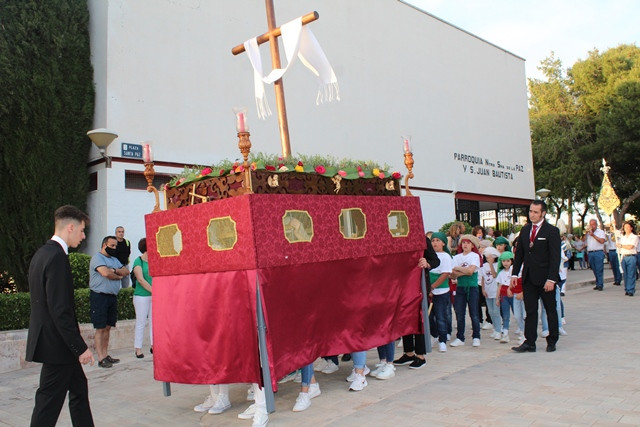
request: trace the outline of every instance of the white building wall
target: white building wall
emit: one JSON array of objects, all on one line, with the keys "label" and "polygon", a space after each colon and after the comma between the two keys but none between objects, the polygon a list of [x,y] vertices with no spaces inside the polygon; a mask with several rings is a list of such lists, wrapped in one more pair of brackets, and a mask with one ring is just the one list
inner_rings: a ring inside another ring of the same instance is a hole
[{"label": "white building wall", "polygon": [[[532,199],[534,194],[524,60],[397,0],[279,0],[275,2],[278,25],[317,9],[321,18],[310,25],[338,75],[342,101],[316,106],[316,83],[312,74],[298,62],[284,78],[292,153],[321,154],[384,162],[404,173],[401,134],[411,134],[415,161],[413,187],[451,191],[422,196],[426,228],[435,229],[454,218],[453,192],[459,191]],[[153,140],[156,160],[202,165],[239,157],[232,106],[248,106],[253,152],[279,153],[281,149],[273,90],[267,86],[267,94],[274,116],[263,122],[255,117],[252,70],[245,54],[234,57],[230,48],[267,30],[264,3],[256,0],[213,1],[205,0],[108,0],[90,0],[92,47],[96,84],[95,127],[106,127],[121,135],[108,149],[109,156],[120,157],[120,144]],[[153,207],[153,196],[140,190],[124,190],[124,170],[143,170],[142,165],[115,162],[109,171],[99,164],[99,194],[89,195],[89,212],[93,219],[87,252],[97,251],[101,238],[123,224],[132,243],[144,234],[144,216]],[[510,172],[513,179],[493,178],[492,171]],[[265,68],[269,68],[268,45],[262,47]],[[474,164],[455,154],[474,156],[483,164]],[[518,164],[521,172],[498,168],[498,162],[511,168]],[[477,175],[478,168],[486,169],[489,175]],[[98,150],[93,150],[91,159],[99,158]],[[163,169],[174,174],[178,169]]]}]

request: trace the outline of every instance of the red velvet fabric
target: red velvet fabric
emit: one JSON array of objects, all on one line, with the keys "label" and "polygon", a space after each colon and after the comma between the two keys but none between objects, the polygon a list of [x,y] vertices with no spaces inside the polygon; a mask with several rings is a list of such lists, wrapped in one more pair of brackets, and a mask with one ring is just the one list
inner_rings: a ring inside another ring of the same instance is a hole
[{"label": "red velvet fabric", "polygon": [[320,356],[369,349],[389,342],[403,335],[422,332],[420,312],[420,270],[417,265],[421,250],[403,253],[239,272],[224,272],[154,277],[154,377],[160,381],[201,384],[247,382],[261,382],[260,376],[255,302],[256,274],[259,275],[267,328],[267,336],[273,386],[280,377],[311,362]]}]

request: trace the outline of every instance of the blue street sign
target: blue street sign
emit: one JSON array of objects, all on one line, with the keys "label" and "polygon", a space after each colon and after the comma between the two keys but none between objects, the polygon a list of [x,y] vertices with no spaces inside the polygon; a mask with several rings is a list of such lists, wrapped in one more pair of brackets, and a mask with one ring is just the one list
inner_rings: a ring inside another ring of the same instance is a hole
[{"label": "blue street sign", "polygon": [[142,159],[143,146],[140,144],[121,143],[121,156],[127,158]]}]

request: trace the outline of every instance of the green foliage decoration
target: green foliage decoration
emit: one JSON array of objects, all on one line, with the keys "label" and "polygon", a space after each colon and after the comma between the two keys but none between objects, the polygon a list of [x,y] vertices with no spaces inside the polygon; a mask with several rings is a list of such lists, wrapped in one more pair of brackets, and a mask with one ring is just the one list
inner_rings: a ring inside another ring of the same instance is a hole
[{"label": "green foliage decoration", "polygon": [[92,128],[94,107],[93,70],[90,60],[89,15],[87,2],[79,0],[2,0],[0,4],[0,181],[4,190],[0,193],[0,205],[3,213],[0,227],[0,269],[14,279],[19,291],[27,291],[28,267],[33,254],[53,233],[53,213],[59,205],[72,204],[84,210],[86,206],[88,184],[87,161],[91,144],[85,133]]}]

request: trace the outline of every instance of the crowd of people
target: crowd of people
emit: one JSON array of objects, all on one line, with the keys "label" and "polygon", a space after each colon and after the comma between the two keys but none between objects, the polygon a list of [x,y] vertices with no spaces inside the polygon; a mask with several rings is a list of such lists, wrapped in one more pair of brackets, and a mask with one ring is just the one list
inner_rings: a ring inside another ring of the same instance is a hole
[{"label": "crowd of people", "polygon": [[[528,223],[511,239],[477,226],[467,235],[464,223],[454,223],[447,232],[427,232],[427,248],[415,267],[426,269],[431,344],[443,353],[466,344],[467,319],[471,320],[471,346],[481,346],[481,331],[486,330],[492,340],[509,343],[512,328],[518,345],[511,348],[515,353],[535,352],[539,317],[542,322],[541,336],[547,340],[546,352],[554,352],[560,335],[566,335],[562,298],[568,271],[577,258],[594,271],[596,290],[604,290],[603,272],[605,255],[614,271],[614,286],[624,282],[626,296],[633,296],[639,267],[638,261],[640,241],[632,221],[626,221],[619,231],[612,222],[612,231],[606,232],[598,228],[596,220],[591,220],[584,236],[560,235],[559,229],[545,221],[546,205],[538,199],[530,205]],[[80,364],[95,363],[93,354],[80,335],[73,300],[73,285],[67,253],[84,239],[84,229],[89,223],[88,215],[72,206],[64,206],[55,211],[55,235],[34,255],[29,274],[32,305],[26,360],[43,363],[31,425],[55,425],[67,393],[73,425],[93,425],[88,396],[87,380]],[[118,226],[114,235],[104,237],[100,250],[92,257],[90,265],[90,303],[98,365],[108,369],[120,361],[108,355],[110,329],[115,327],[117,319],[117,295],[120,289],[135,286],[133,301],[136,313],[134,348],[136,359],[145,357],[142,349],[145,326],[149,324],[150,350],[153,354],[153,336],[151,328],[151,312],[152,278],[149,274],[145,237],[137,243],[140,253],[129,270],[131,245],[124,237],[124,227]],[[397,365],[419,370],[427,364],[425,335],[412,334],[402,337],[403,355],[395,359],[396,340],[378,347],[379,362],[372,371],[366,364],[366,349],[342,356],[342,361],[351,360],[354,368],[346,379],[352,392],[362,391],[368,386],[367,377],[386,380],[394,377]],[[315,373],[332,374],[338,370],[338,355],[332,355],[302,367],[279,381],[300,381],[300,391],[292,409],[297,412],[306,410],[321,392]],[[231,407],[228,384],[212,384],[205,400],[194,407],[194,411],[220,415]],[[264,390],[254,383],[247,392],[247,399],[256,401],[237,417],[253,420],[253,427],[268,424]],[[453,313],[455,313],[456,333],[453,337]],[[511,324],[511,315],[515,320],[515,329]]]}]

